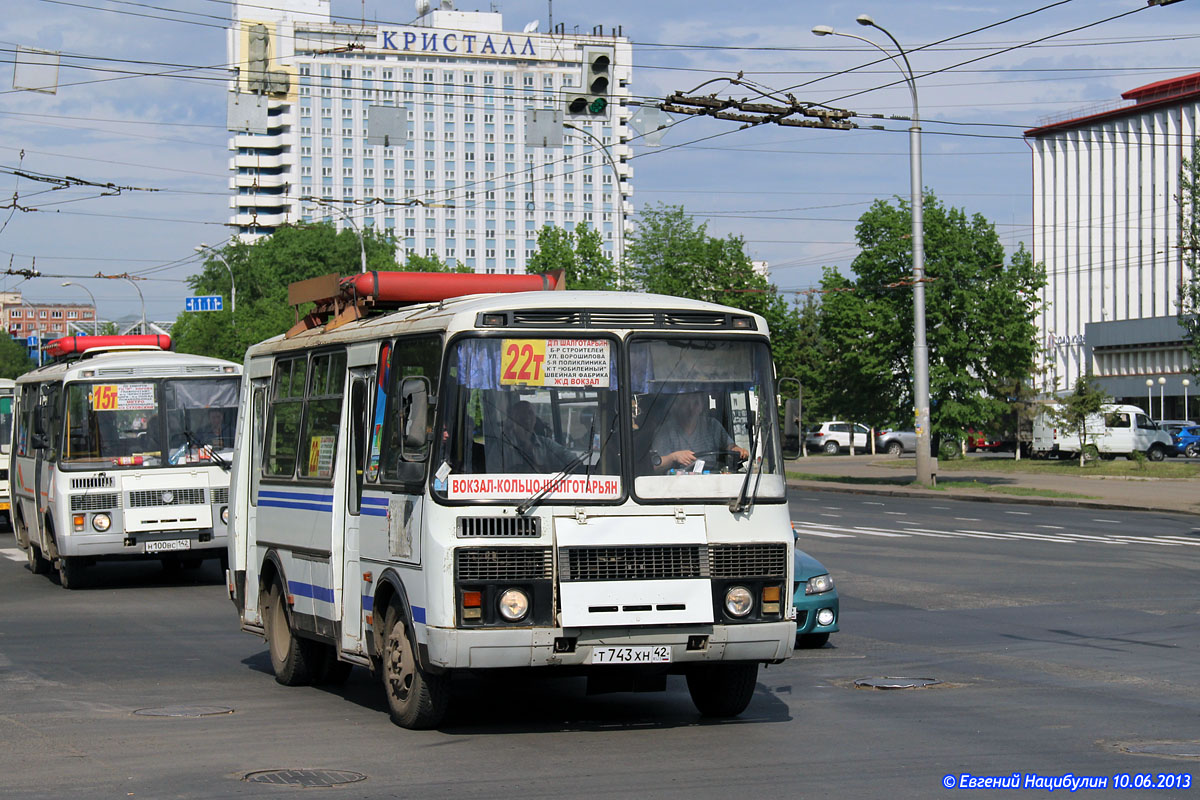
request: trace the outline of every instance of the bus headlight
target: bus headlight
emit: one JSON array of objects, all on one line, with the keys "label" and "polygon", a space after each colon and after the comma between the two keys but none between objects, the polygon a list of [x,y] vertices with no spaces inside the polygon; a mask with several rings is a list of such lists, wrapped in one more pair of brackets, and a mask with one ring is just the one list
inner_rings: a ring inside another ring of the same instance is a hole
[{"label": "bus headlight", "polygon": [[513,588],[505,590],[499,598],[499,613],[507,622],[516,622],[522,619],[527,615],[529,607],[529,598],[523,590]]},{"label": "bus headlight", "polygon": [[229,520],[229,513],[228,506],[223,506],[220,510],[220,518],[223,524],[228,524]]},{"label": "bus headlight", "polygon": [[107,531],[111,526],[111,516],[107,513],[98,513],[93,515],[91,523],[95,531],[102,532]]},{"label": "bus headlight", "polygon": [[726,610],[731,616],[738,617],[744,617],[748,615],[752,609],[753,603],[753,598],[751,593],[747,588],[740,586],[729,587],[726,593],[724,602]]},{"label": "bus headlight", "polygon": [[820,594],[828,592],[834,588],[834,584],[831,576],[827,574],[811,577],[806,583],[805,592],[806,595]]}]

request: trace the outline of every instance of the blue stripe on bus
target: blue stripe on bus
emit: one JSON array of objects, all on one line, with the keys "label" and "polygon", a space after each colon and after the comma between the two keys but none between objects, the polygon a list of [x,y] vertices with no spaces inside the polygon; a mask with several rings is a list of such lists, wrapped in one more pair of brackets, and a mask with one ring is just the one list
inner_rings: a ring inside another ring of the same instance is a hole
[{"label": "blue stripe on bus", "polygon": [[332,504],[326,505],[319,505],[312,503],[289,502],[260,499],[258,505],[265,507],[273,507],[297,510],[314,511],[328,513],[332,513],[333,509]]},{"label": "blue stripe on bus", "polygon": [[360,509],[360,513],[363,515],[381,517],[388,517],[388,512],[387,508],[370,508],[365,506]]},{"label": "blue stripe on bus", "polygon": [[333,589],[323,587],[312,584],[289,580],[288,583],[289,592],[295,595],[306,597],[328,603],[334,603],[334,593]]},{"label": "blue stripe on bus", "polygon": [[332,494],[326,495],[297,492],[289,492],[265,490],[260,490],[259,497],[263,497],[298,500],[317,501],[332,503],[334,498]]},{"label": "blue stripe on bus", "polygon": [[258,504],[263,506],[312,511],[333,512],[333,495],[322,495],[297,492],[289,492],[260,490],[258,497]]},{"label": "blue stripe on bus", "polygon": [[364,496],[362,499],[362,503],[366,505],[377,505],[386,507],[389,502],[389,498],[385,497],[380,497]]}]

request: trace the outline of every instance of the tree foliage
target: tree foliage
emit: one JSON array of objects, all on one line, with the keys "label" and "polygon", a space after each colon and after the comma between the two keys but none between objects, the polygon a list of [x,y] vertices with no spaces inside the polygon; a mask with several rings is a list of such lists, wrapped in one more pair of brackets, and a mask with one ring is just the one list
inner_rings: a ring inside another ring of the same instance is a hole
[{"label": "tree foliage", "polygon": [[8,335],[0,336],[0,378],[14,379],[37,367],[35,360],[29,357],[25,345],[20,341]]},{"label": "tree foliage", "polygon": [[[217,258],[209,256],[202,272],[188,278],[189,287],[198,294],[219,294],[225,297],[224,312],[181,313],[172,330],[175,350],[241,361],[248,346],[286,331],[296,321],[296,313],[287,303],[287,288],[290,283],[327,274],[351,275],[360,271],[360,240],[355,230],[338,230],[329,223],[282,226],[272,235],[248,244],[234,239],[219,252],[231,268],[237,287],[236,318],[230,302],[230,274]],[[395,240],[368,227],[363,234],[368,270],[397,270]],[[410,254],[404,268],[424,272],[471,271],[463,266],[453,270],[436,257]]]},{"label": "tree foliage", "polygon": [[599,230],[581,224],[571,231],[547,225],[538,232],[538,250],[527,264],[527,271],[531,273],[549,272],[559,269],[565,270],[566,288],[574,290],[616,290],[618,286],[618,275],[616,266],[603,250],[603,242]]},{"label": "tree foliage", "polygon": [[[1044,285],[1044,271],[1022,246],[1008,259],[992,225],[981,215],[946,207],[929,192],[924,197],[925,305],[932,433],[959,437],[966,428],[980,428],[997,422],[1008,411],[1009,386],[1031,375],[1037,350],[1037,290]],[[845,277],[836,269],[827,269],[822,282],[825,298],[820,328],[827,347],[835,354],[827,361],[824,378],[838,413],[875,425],[891,423],[911,424],[914,413],[913,380],[913,311],[911,209],[903,199],[894,205],[880,200],[862,215],[855,233],[861,252],[853,263],[854,278]]]},{"label": "tree foliage", "polygon": [[1179,179],[1180,193],[1177,198],[1181,213],[1180,245],[1184,270],[1184,278],[1180,290],[1180,309],[1178,317],[1179,323],[1184,330],[1184,337],[1194,370],[1200,363],[1200,138],[1193,140],[1192,157],[1183,159]]},{"label": "tree foliage", "polygon": [[1077,434],[1080,442],[1079,463],[1082,468],[1086,461],[1089,448],[1087,437],[1087,418],[1099,413],[1102,407],[1109,399],[1092,375],[1082,375],[1077,379],[1073,392],[1061,399],[1061,409],[1056,415],[1064,426]]}]

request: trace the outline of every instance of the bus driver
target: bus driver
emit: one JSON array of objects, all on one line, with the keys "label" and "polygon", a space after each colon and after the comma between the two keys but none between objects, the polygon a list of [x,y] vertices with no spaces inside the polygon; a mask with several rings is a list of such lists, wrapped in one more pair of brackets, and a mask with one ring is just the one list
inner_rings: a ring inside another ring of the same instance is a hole
[{"label": "bus driver", "polygon": [[737,445],[720,422],[708,414],[705,401],[708,397],[699,391],[678,395],[674,400],[669,414],[655,433],[652,449],[657,455],[651,457],[655,472],[664,472],[670,469],[692,468],[701,457],[712,460],[723,452],[736,453],[739,462],[747,460],[749,454],[747,450]]}]

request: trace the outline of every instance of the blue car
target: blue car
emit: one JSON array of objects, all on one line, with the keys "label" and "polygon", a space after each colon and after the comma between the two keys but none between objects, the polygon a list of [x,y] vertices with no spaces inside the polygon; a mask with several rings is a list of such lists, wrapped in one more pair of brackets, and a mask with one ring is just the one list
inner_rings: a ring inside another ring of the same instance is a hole
[{"label": "blue car", "polygon": [[1184,428],[1172,434],[1173,442],[1177,453],[1189,457],[1195,457],[1200,456],[1200,426],[1194,426],[1192,427]]},{"label": "blue car", "polygon": [[793,596],[793,604],[796,610],[797,630],[795,645],[796,649],[817,648],[826,645],[830,633],[838,631],[839,598],[832,579],[825,567],[813,557],[796,547],[794,551],[794,566],[795,578]]}]

